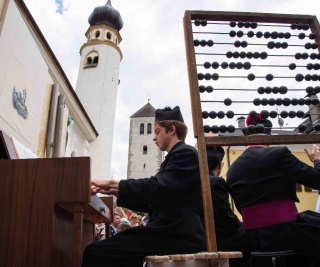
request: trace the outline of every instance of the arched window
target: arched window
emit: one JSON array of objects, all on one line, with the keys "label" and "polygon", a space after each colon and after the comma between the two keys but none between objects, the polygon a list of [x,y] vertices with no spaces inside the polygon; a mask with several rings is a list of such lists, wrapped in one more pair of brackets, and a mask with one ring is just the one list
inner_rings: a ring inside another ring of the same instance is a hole
[{"label": "arched window", "polygon": [[140,125],[140,134],[144,134],[144,125],[142,122]]},{"label": "arched window", "polygon": [[96,67],[98,65],[99,59],[99,55],[96,50],[95,52],[94,50],[92,51],[86,56],[84,68],[89,68]]},{"label": "arched window", "polygon": [[109,32],[108,31],[106,36],[109,41],[111,38],[111,33]]},{"label": "arched window", "polygon": [[87,58],[86,67],[90,67],[92,64],[92,58],[90,57]]},{"label": "arched window", "polygon": [[95,56],[93,61],[92,66],[97,66],[99,60],[98,56]]},{"label": "arched window", "polygon": [[100,34],[100,31],[96,31],[95,33],[95,37],[98,38],[99,38]]},{"label": "arched window", "polygon": [[147,154],[147,146],[145,146],[147,145],[143,146],[143,154]]},{"label": "arched window", "polygon": [[147,134],[151,134],[152,130],[152,126],[151,123],[148,123],[147,128]]}]

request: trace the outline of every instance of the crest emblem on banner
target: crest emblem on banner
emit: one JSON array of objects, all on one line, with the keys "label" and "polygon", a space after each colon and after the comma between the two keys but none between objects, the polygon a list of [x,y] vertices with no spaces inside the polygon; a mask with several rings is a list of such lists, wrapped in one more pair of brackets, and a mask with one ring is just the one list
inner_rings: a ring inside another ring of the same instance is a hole
[{"label": "crest emblem on banner", "polygon": [[13,107],[17,110],[19,116],[20,116],[25,119],[27,119],[28,115],[28,111],[25,102],[26,104],[26,98],[27,96],[26,89],[23,89],[23,91],[17,92],[14,86],[12,96]]}]

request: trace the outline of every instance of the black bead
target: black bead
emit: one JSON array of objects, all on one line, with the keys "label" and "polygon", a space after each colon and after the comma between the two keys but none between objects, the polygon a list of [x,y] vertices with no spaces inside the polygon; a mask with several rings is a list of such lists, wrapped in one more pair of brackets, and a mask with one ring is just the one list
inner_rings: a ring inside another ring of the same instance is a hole
[{"label": "black bead", "polygon": [[276,100],[274,98],[270,98],[268,101],[268,102],[270,106],[274,106],[276,104]]},{"label": "black bead", "polygon": [[272,89],[273,94],[278,94],[279,92],[279,88],[276,86],[275,85]]},{"label": "black bead", "polygon": [[306,37],[305,33],[300,33],[298,36],[299,39],[304,39]]},{"label": "black bead", "polygon": [[231,69],[235,69],[236,65],[234,62],[230,62],[229,65],[230,70]]},{"label": "black bead", "polygon": [[255,22],[251,22],[251,28],[253,29],[257,28],[258,24]]},{"label": "black bead", "polygon": [[249,31],[247,34],[248,37],[250,38],[254,37],[254,32],[253,31]]},{"label": "black bead", "polygon": [[251,26],[249,21],[246,21],[244,24],[245,29],[246,28],[250,28],[250,26]]},{"label": "black bead", "polygon": [[205,76],[205,80],[211,80],[211,74],[210,73],[206,73]]},{"label": "black bead", "polygon": [[241,46],[241,42],[238,40],[234,42],[234,46],[238,48],[239,47]]},{"label": "black bead", "polygon": [[208,40],[206,43],[208,47],[212,47],[214,44],[215,43],[211,40]]},{"label": "black bead", "polygon": [[288,47],[288,43],[287,42],[283,42],[282,44],[281,42],[281,48],[286,49]]},{"label": "black bead", "polygon": [[258,52],[254,52],[253,54],[253,58],[257,59],[260,58],[260,53]]},{"label": "black bead", "polygon": [[319,93],[320,93],[320,86],[315,86],[314,91],[316,94]]},{"label": "black bead", "polygon": [[217,113],[214,111],[210,111],[209,116],[211,119],[215,119],[217,117]]},{"label": "black bead", "polygon": [[261,102],[260,98],[256,98],[254,99],[253,100],[253,104],[256,106],[260,106]]},{"label": "black bead", "polygon": [[278,32],[274,31],[271,33],[271,38],[273,39],[277,39],[279,35],[278,36]]},{"label": "black bead", "polygon": [[242,69],[243,65],[243,63],[239,62],[236,63],[236,68],[238,69]]},{"label": "black bead", "polygon": [[292,70],[296,69],[296,64],[295,63],[292,63],[289,65],[289,69]]},{"label": "black bead", "polygon": [[231,37],[235,37],[236,35],[236,31],[233,30],[229,32],[229,36]]},{"label": "black bead", "polygon": [[312,43],[311,46],[312,49],[317,49],[318,48],[318,44],[316,43]]},{"label": "black bead", "polygon": [[244,26],[244,22],[240,21],[238,23],[238,27],[241,28]]},{"label": "black bead", "polygon": [[262,110],[260,113],[262,118],[267,119],[269,116],[269,111],[265,110]]},{"label": "black bead", "polygon": [[199,86],[199,89],[200,93],[204,93],[205,91],[205,87],[206,86],[203,85]]},{"label": "black bead", "polygon": [[211,131],[211,127],[208,125],[204,125],[204,131],[205,133],[209,133]]},{"label": "black bead", "polygon": [[265,90],[265,88],[263,87],[259,87],[257,90],[259,94],[264,94]]},{"label": "black bead", "polygon": [[273,75],[271,74],[267,74],[266,76],[266,80],[271,81],[273,80]]},{"label": "black bead", "polygon": [[251,63],[249,62],[245,62],[243,63],[243,67],[245,70],[249,70],[251,67]]},{"label": "black bead", "polygon": [[310,33],[309,35],[309,39],[314,40],[316,37],[317,36],[313,33]]},{"label": "black bead", "polygon": [[200,42],[198,39],[195,39],[194,42],[194,46],[199,46]]},{"label": "black bead", "polygon": [[303,132],[307,129],[306,125],[302,124],[301,123],[298,127],[299,132]]},{"label": "black bead", "polygon": [[307,105],[311,105],[312,104],[312,100],[310,98],[306,98],[308,99],[305,99],[305,104]]},{"label": "black bead", "polygon": [[309,94],[313,93],[314,89],[312,86],[308,86],[306,89],[306,93]]},{"label": "black bead", "polygon": [[306,67],[308,70],[312,70],[313,68],[313,64],[312,63],[308,63]]},{"label": "black bead", "polygon": [[200,26],[200,19],[199,21],[198,19],[194,21],[195,26]]},{"label": "black bead", "polygon": [[212,62],[212,68],[215,69],[219,68],[219,63],[217,62]]},{"label": "black bead", "polygon": [[214,89],[213,88],[213,87],[209,85],[209,86],[206,87],[206,91],[209,93],[212,93]]},{"label": "black bead", "polygon": [[302,106],[303,105],[305,105],[305,99],[303,98],[299,98],[298,100],[298,104]]},{"label": "black bead", "polygon": [[319,79],[319,75],[315,74],[313,74],[312,77],[312,81],[318,81]]},{"label": "black bead", "polygon": [[315,98],[314,97],[311,101],[312,105],[318,105],[319,103],[319,99]]},{"label": "black bead", "polygon": [[299,102],[297,98],[293,98],[292,100],[291,98],[291,103],[294,107],[295,106],[299,104]]},{"label": "black bead", "polygon": [[241,47],[244,48],[245,48],[249,45],[248,44],[246,41],[242,41],[241,43]]},{"label": "black bead", "polygon": [[282,43],[280,42],[276,42],[275,44],[275,48],[279,49],[280,48],[282,47]]},{"label": "black bead", "polygon": [[284,98],[283,101],[283,105],[285,106],[289,106],[291,102],[292,101],[288,98]]},{"label": "black bead", "polygon": [[244,59],[245,57],[246,59],[247,53],[243,51],[241,52],[240,53],[240,58]]},{"label": "black bead", "polygon": [[230,106],[232,104],[232,100],[230,98],[226,98],[224,101],[224,103],[226,106]]},{"label": "black bead", "polygon": [[311,53],[310,55],[310,59],[314,60],[317,59],[317,54],[315,53]]},{"label": "black bead", "polygon": [[293,30],[297,29],[297,24],[293,23],[294,24],[291,24],[290,28]]},{"label": "black bead", "polygon": [[198,73],[198,80],[203,80],[204,78],[204,74],[202,73]]},{"label": "black bead", "polygon": [[236,22],[232,21],[229,23],[230,28],[231,27],[236,27]]},{"label": "black bead", "polygon": [[289,89],[285,86],[280,86],[279,90],[280,94],[286,94],[288,90]]},{"label": "black bead", "polygon": [[247,77],[249,81],[253,81],[255,79],[255,75],[251,73],[251,75],[250,73]]},{"label": "black bead", "polygon": [[214,72],[211,76],[213,80],[218,80],[219,78],[219,74],[215,73]]},{"label": "black bead", "polygon": [[316,131],[320,131],[320,124],[318,123],[316,124],[315,124],[314,128]]},{"label": "black bead", "polygon": [[235,132],[235,127],[233,125],[229,125],[227,128],[227,130],[230,134],[231,133]]},{"label": "black bead", "polygon": [[236,37],[242,37],[243,35],[243,31],[238,31],[236,35],[238,36]]},{"label": "black bead", "polygon": [[204,68],[209,69],[211,67],[211,63],[210,62],[206,62],[203,64]]},{"label": "black bead", "polygon": [[271,42],[268,42],[267,46],[269,49],[273,49],[275,47],[275,43],[273,41],[269,41]]},{"label": "black bead", "polygon": [[222,119],[223,118],[225,117],[225,112],[221,111],[220,110],[217,114],[218,118]]},{"label": "black bead", "polygon": [[260,31],[259,30],[256,34],[257,39],[258,38],[261,38],[263,35],[264,34]]},{"label": "black bead", "polygon": [[305,113],[304,112],[300,110],[301,111],[297,111],[297,116],[298,118],[302,118],[303,117]]},{"label": "black bead", "polygon": [[228,67],[228,63],[226,62],[222,62],[221,65],[222,69],[227,69]]},{"label": "black bead", "polygon": [[302,59],[307,59],[309,56],[307,53],[302,53]]},{"label": "black bead", "polygon": [[247,58],[250,59],[253,57],[253,53],[251,52],[247,52]]},{"label": "black bead", "polygon": [[219,131],[219,126],[215,125],[214,124],[211,128],[211,132],[214,133],[218,133]]},{"label": "black bead", "polygon": [[209,113],[207,111],[203,111],[202,114],[202,118],[207,119],[209,117]]},{"label": "black bead", "polygon": [[310,74],[306,74],[304,78],[306,81],[311,81],[312,77]]},{"label": "black bead", "polygon": [[264,126],[265,125],[260,124],[256,125],[256,132],[259,133],[263,133],[264,131]]},{"label": "black bead", "polygon": [[295,55],[295,59],[301,59],[302,58],[302,54],[300,53],[296,53]]},{"label": "black bead", "polygon": [[269,55],[265,52],[261,52],[260,55],[261,60],[262,59],[266,59],[268,56]]},{"label": "black bead", "polygon": [[233,53],[233,57],[235,58],[239,58],[240,54],[240,53],[236,51],[234,52]]},{"label": "black bead", "polygon": [[200,42],[200,46],[205,47],[207,43],[206,44],[206,40],[201,40]]},{"label": "black bead", "polygon": [[284,35],[285,39],[290,39],[291,37],[291,33],[290,32],[286,32]]},{"label": "black bead", "polygon": [[282,119],[283,118],[287,118],[288,116],[288,112],[286,111],[281,111],[280,115]]},{"label": "black bead", "polygon": [[228,58],[232,58],[233,54],[231,51],[228,51],[226,54],[227,59]]},{"label": "black bead", "polygon": [[219,130],[222,134],[223,133],[227,132],[227,126],[223,125],[222,124],[219,128]]},{"label": "black bead", "polygon": [[291,118],[295,118],[296,116],[296,112],[294,111],[289,111],[289,117]]},{"label": "black bead", "polygon": [[305,77],[301,74],[297,74],[295,78],[297,80],[295,81],[301,82],[304,78]]},{"label": "black bead", "polygon": [[277,98],[276,101],[276,105],[278,105],[278,106],[282,105],[283,101],[281,98]]},{"label": "black bead", "polygon": [[310,26],[307,24],[303,24],[302,27],[302,29],[306,31],[309,30]]},{"label": "black bead", "polygon": [[261,100],[261,105],[263,106],[267,106],[269,102],[268,103],[268,99],[264,98],[262,99]]},{"label": "black bead", "polygon": [[269,37],[270,39],[271,33],[267,31],[267,32],[264,33],[264,38],[268,39]]},{"label": "black bead", "polygon": [[257,114],[257,112],[253,110],[254,111],[250,111],[249,115],[252,119],[256,118]]},{"label": "black bead", "polygon": [[227,111],[226,115],[228,119],[229,118],[230,119],[234,117],[234,112],[230,110],[231,111]]},{"label": "black bead", "polygon": [[206,26],[207,25],[207,21],[205,20],[201,20],[201,26]]},{"label": "black bead", "polygon": [[271,111],[270,114],[271,119],[272,118],[276,118],[278,115],[276,111]]},{"label": "black bead", "polygon": [[306,48],[304,49],[310,49],[311,47],[311,43],[306,43],[304,47]]}]

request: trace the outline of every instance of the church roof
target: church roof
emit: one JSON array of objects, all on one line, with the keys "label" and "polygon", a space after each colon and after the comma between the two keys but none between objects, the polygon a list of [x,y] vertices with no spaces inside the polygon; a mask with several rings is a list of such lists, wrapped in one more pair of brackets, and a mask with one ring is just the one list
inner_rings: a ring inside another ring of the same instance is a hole
[{"label": "church roof", "polygon": [[155,110],[156,110],[148,101],[148,103],[132,115],[130,118],[145,117],[155,117]]},{"label": "church roof", "polygon": [[119,10],[114,9],[111,4],[111,0],[107,0],[109,1],[104,5],[99,7],[96,7],[89,17],[88,21],[90,25],[91,26],[96,25],[105,24],[119,31],[121,30],[123,26],[123,22],[119,12],[117,11]]}]

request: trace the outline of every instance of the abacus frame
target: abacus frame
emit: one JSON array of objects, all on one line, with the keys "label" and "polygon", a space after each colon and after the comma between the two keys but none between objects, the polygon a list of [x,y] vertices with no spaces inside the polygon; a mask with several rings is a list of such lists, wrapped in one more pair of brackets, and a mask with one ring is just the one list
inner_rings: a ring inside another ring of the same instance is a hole
[{"label": "abacus frame", "polygon": [[261,135],[239,136],[205,136],[203,123],[201,102],[199,90],[199,86],[192,26],[192,21],[196,20],[217,21],[244,21],[268,23],[289,23],[287,24],[300,23],[310,25],[312,31],[317,37],[314,41],[319,45],[318,50],[320,53],[320,24],[315,16],[307,15],[278,14],[264,13],[234,12],[208,11],[185,11],[184,20],[183,18],[187,63],[193,124],[194,136],[197,140],[197,144],[199,157],[201,182],[203,202],[205,227],[206,234],[207,248],[209,252],[213,252],[217,251],[214,220],[208,169],[207,162],[206,146],[242,146],[260,144],[278,145],[281,144],[305,144],[320,143],[320,134],[304,134],[290,135],[289,139],[287,135]]}]

